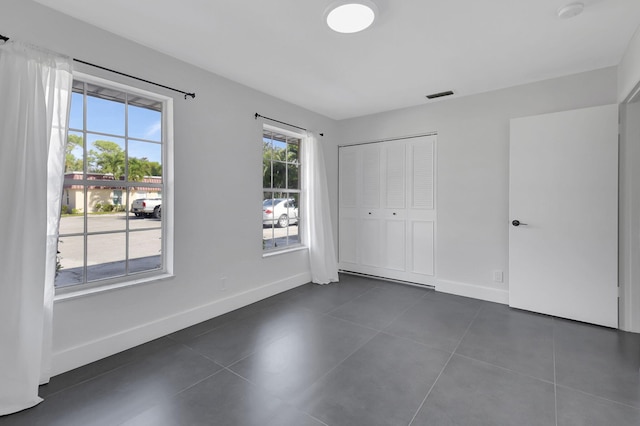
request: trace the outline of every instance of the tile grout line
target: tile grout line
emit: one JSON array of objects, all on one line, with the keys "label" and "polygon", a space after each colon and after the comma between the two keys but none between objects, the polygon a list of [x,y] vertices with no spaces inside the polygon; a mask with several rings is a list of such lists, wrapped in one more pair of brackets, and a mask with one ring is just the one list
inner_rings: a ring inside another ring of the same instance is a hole
[{"label": "tile grout line", "polygon": [[341,360],[333,367],[307,386],[306,391],[312,388],[315,384],[319,382],[343,364],[347,360],[382,332],[379,331],[374,334],[368,339],[367,339],[360,345],[351,352]]},{"label": "tile grout line", "polygon": [[323,315],[332,319],[341,321],[351,325],[354,325],[378,333],[382,331],[381,329],[374,328],[370,326],[365,325],[346,319],[338,317],[329,314],[325,314]]},{"label": "tile grout line", "polygon": [[[135,359],[127,362],[112,369],[105,371],[82,380],[78,382],[51,393],[42,398],[44,399],[53,397],[53,396],[91,381],[121,369],[137,362],[140,362],[147,358],[150,354],[146,354],[145,356],[139,359]],[[133,347],[128,349],[109,356],[96,361],[94,362],[99,362],[118,355],[129,350],[136,348],[137,347]],[[190,349],[192,349],[180,342],[178,342],[172,339],[167,339],[174,343],[166,347],[177,345],[182,345]],[[163,336],[153,340],[158,340],[163,338],[167,338],[167,336]],[[140,346],[151,342],[147,342],[137,346]],[[77,367],[79,368],[86,367],[85,366]],[[159,352],[157,350],[152,353]],[[69,372],[65,372],[64,374]]]},{"label": "tile grout line", "polygon": [[554,385],[554,382],[537,377],[514,370],[498,365],[492,363],[487,361],[471,357],[471,356],[460,354],[456,354],[458,357],[477,362],[486,365],[496,368],[509,373],[515,374],[521,377],[525,377],[545,383]]},{"label": "tile grout line", "polygon": [[341,307],[358,299],[369,293],[373,290],[379,288],[374,286],[373,286],[362,293],[346,302],[339,305],[333,308],[326,312],[324,312],[324,315],[329,315]]},{"label": "tile grout line", "polygon": [[600,396],[583,391],[582,390],[563,385],[556,385],[560,388],[567,389],[581,394],[587,396],[597,399],[601,401],[606,402],[613,404],[618,405],[632,409],[636,411],[640,411],[640,406],[635,406],[622,402],[613,400]]},{"label": "tile grout line", "polygon": [[323,424],[323,425],[328,426],[326,423],[307,412],[300,409],[296,406],[284,399],[278,395],[274,394],[270,391],[262,386],[241,375],[237,372],[225,366],[223,369],[236,376],[242,380],[255,387],[261,390],[270,396],[274,398],[296,410]]},{"label": "tile grout line", "polygon": [[455,354],[462,341],[477,318],[479,314],[482,309],[482,305],[478,308],[474,318],[470,322],[461,338],[439,373],[435,380],[416,411],[407,426],[411,426],[415,420],[419,412],[420,412],[434,388],[441,376]]},{"label": "tile grout line", "polygon": [[378,329],[349,320],[331,315],[332,312],[352,301],[356,300],[369,292],[374,289],[380,289],[384,290],[384,287],[374,287],[370,290],[368,290],[362,294],[339,306],[329,311],[324,313],[324,315],[337,319],[369,329],[378,332],[383,332],[385,328],[386,328],[398,318],[410,309],[417,305],[420,301],[424,299],[425,295],[418,298],[410,304],[403,310],[395,316],[387,323]]}]

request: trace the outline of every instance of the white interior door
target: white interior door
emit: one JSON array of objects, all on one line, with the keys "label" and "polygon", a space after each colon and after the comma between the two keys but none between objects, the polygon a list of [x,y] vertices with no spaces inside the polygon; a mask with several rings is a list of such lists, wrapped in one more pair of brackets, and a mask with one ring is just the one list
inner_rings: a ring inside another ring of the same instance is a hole
[{"label": "white interior door", "polygon": [[513,307],[611,327],[618,326],[617,253],[618,154],[618,106],[609,105],[511,120],[510,157],[510,221],[520,221],[510,223],[509,242],[509,304]]}]

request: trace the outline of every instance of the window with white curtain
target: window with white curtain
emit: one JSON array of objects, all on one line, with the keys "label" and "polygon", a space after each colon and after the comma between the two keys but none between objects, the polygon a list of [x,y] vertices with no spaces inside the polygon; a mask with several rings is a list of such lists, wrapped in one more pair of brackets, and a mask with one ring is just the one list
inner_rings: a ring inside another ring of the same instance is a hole
[{"label": "window with white curtain", "polygon": [[263,229],[262,247],[265,252],[273,252],[302,245],[299,232],[301,219],[303,212],[300,207],[301,191],[301,154],[302,136],[280,129],[265,125],[262,133],[263,159],[262,169],[263,181],[262,221]]},{"label": "window with white curtain", "polygon": [[167,238],[165,214],[168,210],[162,194],[166,193],[167,173],[166,160],[169,150],[167,123],[171,118],[167,110],[169,98],[125,86],[87,77],[75,77],[74,81],[69,120],[65,165],[64,192],[59,230],[57,271],[55,285],[57,290],[124,282],[143,277],[167,273]]}]

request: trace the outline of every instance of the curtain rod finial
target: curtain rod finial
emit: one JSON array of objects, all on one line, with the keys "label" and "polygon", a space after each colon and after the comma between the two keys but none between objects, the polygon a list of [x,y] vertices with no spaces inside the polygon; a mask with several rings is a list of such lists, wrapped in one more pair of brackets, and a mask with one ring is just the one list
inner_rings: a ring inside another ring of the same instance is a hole
[{"label": "curtain rod finial", "polygon": [[256,112],[254,116],[255,119],[257,120],[257,119],[260,115]]}]

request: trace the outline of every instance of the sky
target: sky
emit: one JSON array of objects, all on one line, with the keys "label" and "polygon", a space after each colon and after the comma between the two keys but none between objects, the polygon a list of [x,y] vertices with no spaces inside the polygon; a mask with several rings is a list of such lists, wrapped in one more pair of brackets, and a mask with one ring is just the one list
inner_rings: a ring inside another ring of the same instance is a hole
[{"label": "sky", "polygon": [[[161,145],[157,142],[161,142],[161,113],[156,111],[131,105],[128,105],[128,115],[129,156],[140,158],[145,157],[152,161],[161,162]],[[119,144],[124,151],[125,144],[125,105],[121,103],[87,96],[87,131],[110,134],[115,136],[106,136],[87,133],[87,151],[92,150],[92,143],[98,140],[108,140]],[[72,98],[69,122],[70,134],[81,134],[72,130],[83,130],[83,94],[74,92]],[[72,152],[76,158],[82,158],[82,148],[76,148]],[[138,141],[130,138],[144,139],[146,141]]]}]

